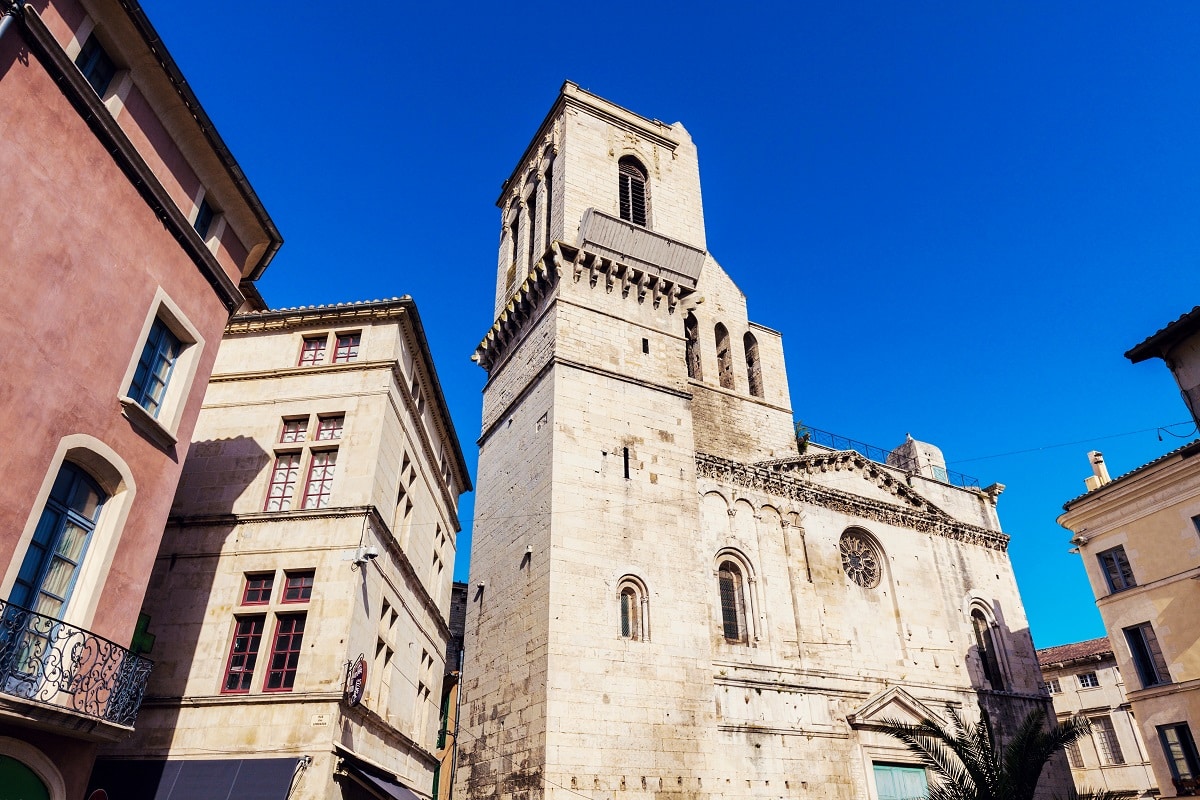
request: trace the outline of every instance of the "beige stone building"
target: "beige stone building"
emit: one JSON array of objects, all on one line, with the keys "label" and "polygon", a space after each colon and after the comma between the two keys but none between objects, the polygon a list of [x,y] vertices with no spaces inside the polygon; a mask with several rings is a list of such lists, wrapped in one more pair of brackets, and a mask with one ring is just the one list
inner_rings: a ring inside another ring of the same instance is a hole
[{"label": "beige stone building", "polygon": [[1060,721],[1078,715],[1087,717],[1092,726],[1091,735],[1066,748],[1074,784],[1081,789],[1100,789],[1128,793],[1140,797],[1158,796],[1159,792],[1149,762],[1147,752],[1125,692],[1125,684],[1107,637],[1037,650],[1044,681]]},{"label": "beige stone building", "polygon": [[[1078,548],[1120,668],[1128,680],[1127,695],[1147,746],[1156,781],[1164,796],[1200,794],[1200,761],[1195,738],[1200,726],[1200,578],[1200,459],[1200,443],[1198,439],[1112,480],[1100,452],[1089,453],[1094,473],[1086,479],[1087,493],[1066,503],[1058,521],[1073,533],[1072,543]],[[1200,306],[1125,353],[1135,363],[1156,357],[1164,359],[1176,378],[1194,420],[1200,380]]]},{"label": "beige stone building", "polygon": [[[981,702],[1003,730],[1035,707],[1051,714],[995,507],[1001,487],[953,486],[938,448],[910,440],[875,462],[854,451],[797,443],[780,334],[748,319],[747,299],[706,248],[697,152],[684,126],[646,119],[567,83],[502,190],[495,322],[475,354],[486,370],[456,792],[460,798],[638,798],[908,798],[923,792],[927,775],[899,743],[876,730],[882,718],[945,717],[947,704],[973,719]],[[1047,787],[1066,788],[1065,762],[1047,778]]]},{"label": "beige stone building", "polygon": [[415,306],[409,298],[341,305],[262,311],[235,316],[226,332],[145,601],[156,663],[135,738],[107,750],[93,773],[91,786],[118,797],[166,800],[196,797],[382,798],[429,797],[438,760],[439,698],[445,666],[459,495],[471,486]]}]

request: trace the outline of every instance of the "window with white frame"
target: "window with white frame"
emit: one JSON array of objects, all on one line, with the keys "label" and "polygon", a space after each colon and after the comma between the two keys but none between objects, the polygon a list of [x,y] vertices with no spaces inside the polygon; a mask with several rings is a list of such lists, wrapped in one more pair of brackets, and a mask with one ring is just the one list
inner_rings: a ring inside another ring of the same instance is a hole
[{"label": "window with white frame", "polygon": [[119,396],[126,418],[153,441],[163,447],[173,445],[203,345],[202,337],[174,302],[160,288],[153,301],[121,385],[123,393]]},{"label": "window with white frame", "polygon": [[1093,671],[1086,672],[1077,674],[1077,679],[1081,688],[1085,689],[1090,688],[1097,688],[1099,684],[1097,673]]},{"label": "window with white frame", "polygon": [[1116,735],[1115,729],[1110,716],[1106,715],[1100,715],[1089,718],[1092,726],[1092,736],[1095,741],[1101,765],[1124,765],[1125,760]]}]

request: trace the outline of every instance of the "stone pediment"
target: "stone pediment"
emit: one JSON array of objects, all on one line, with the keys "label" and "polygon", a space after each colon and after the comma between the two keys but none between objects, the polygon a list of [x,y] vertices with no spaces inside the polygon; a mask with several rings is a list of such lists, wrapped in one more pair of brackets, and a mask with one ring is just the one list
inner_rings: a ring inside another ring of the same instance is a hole
[{"label": "stone pediment", "polygon": [[867,728],[881,725],[887,722],[897,722],[916,724],[928,719],[940,725],[945,725],[944,717],[936,713],[927,705],[914,697],[902,687],[895,686],[884,690],[875,694],[857,709],[847,715],[847,721],[853,728]]},{"label": "stone pediment", "polygon": [[782,474],[788,474],[821,485],[850,492],[881,502],[901,505],[908,508],[938,515],[945,515],[942,511],[908,486],[903,474],[867,458],[854,450],[824,452],[759,463]]}]

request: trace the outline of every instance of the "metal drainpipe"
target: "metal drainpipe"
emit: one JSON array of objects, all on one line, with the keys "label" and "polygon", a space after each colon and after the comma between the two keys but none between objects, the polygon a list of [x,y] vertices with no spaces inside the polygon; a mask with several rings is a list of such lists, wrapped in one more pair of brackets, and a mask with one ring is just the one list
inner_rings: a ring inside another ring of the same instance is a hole
[{"label": "metal drainpipe", "polygon": [[447,793],[447,800],[452,800],[456,775],[461,706],[461,693],[463,685],[463,672],[465,648],[460,648],[458,656],[458,683],[456,688],[455,705],[455,720],[452,744],[453,749],[451,755],[451,766],[449,778],[449,787]]},{"label": "metal drainpipe", "polygon": [[15,4],[4,4],[7,6],[0,16],[0,39],[2,39],[5,33],[15,20],[18,13],[18,6]]}]

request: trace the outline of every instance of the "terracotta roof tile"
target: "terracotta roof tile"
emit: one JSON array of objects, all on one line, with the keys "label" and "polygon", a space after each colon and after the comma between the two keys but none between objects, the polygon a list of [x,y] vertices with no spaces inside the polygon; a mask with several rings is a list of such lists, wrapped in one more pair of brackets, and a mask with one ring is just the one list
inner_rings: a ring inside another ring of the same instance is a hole
[{"label": "terracotta roof tile", "polygon": [[1094,639],[1037,650],[1038,664],[1043,667],[1050,665],[1067,663],[1096,656],[1112,653],[1112,648],[1107,636]]},{"label": "terracotta roof tile", "polygon": [[1200,323],[1200,306],[1196,306],[1138,344],[1125,353],[1125,357],[1136,363],[1158,355],[1159,345],[1168,344],[1193,331]]}]

